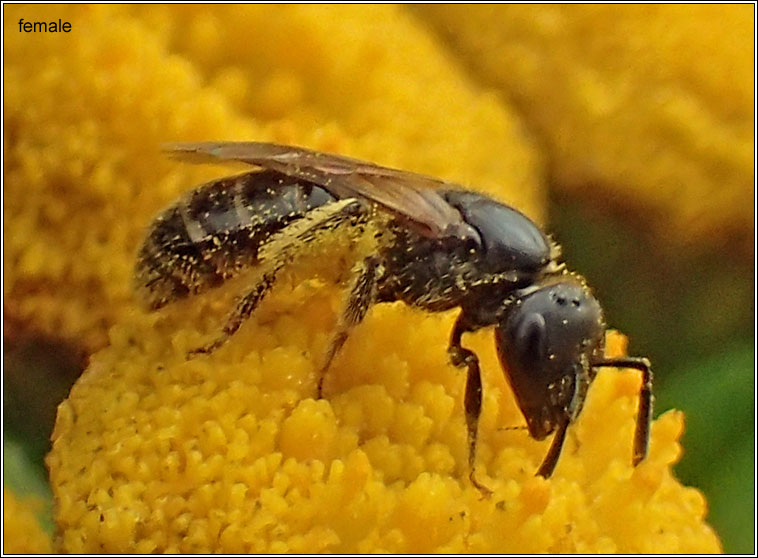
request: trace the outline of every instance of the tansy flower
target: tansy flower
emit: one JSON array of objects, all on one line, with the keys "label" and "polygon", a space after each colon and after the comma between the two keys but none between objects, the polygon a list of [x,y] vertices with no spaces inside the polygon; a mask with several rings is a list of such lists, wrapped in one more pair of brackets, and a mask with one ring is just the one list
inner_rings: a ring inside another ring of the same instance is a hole
[{"label": "tansy flower", "polygon": [[[707,506],[699,491],[681,486],[669,470],[681,453],[682,414],[672,410],[653,423],[650,456],[634,469],[631,463],[632,436],[640,382],[637,372],[602,371],[592,386],[580,419],[571,429],[555,473],[549,480],[534,476],[549,443],[533,441],[524,431],[500,428],[525,424],[496,358],[490,331],[471,335],[467,342],[482,358],[484,394],[477,458],[479,480],[495,492],[487,499],[468,481],[466,433],[462,405],[465,374],[447,363],[446,343],[456,313],[429,315],[397,303],[376,306],[356,330],[326,376],[324,399],[315,399],[316,375],[342,300],[328,269],[344,251],[325,246],[325,253],[286,280],[227,344],[210,355],[187,360],[186,353],[217,333],[234,288],[150,315],[137,313],[111,330],[110,346],[94,355],[89,368],[60,407],[49,461],[62,551],[72,552],[219,552],[223,553],[318,552],[460,553],[545,552],[699,553],[720,551],[718,537],[703,521]],[[610,335],[608,351],[616,355],[623,350],[623,337]],[[328,279],[300,282],[306,269]]]}]

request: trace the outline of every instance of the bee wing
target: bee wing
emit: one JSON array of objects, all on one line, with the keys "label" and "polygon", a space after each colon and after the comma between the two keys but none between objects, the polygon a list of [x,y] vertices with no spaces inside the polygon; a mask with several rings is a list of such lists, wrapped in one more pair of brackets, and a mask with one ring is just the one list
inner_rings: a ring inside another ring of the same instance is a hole
[{"label": "bee wing", "polygon": [[424,236],[435,238],[454,236],[462,238],[470,237],[478,240],[478,233],[464,221],[460,213],[446,202],[438,190],[442,188],[462,188],[458,185],[427,176],[385,167],[343,156],[323,153],[298,147],[256,142],[205,142],[168,144],[164,148],[172,157],[192,162],[238,161],[273,170],[318,184],[340,198],[352,197],[369,201],[405,220],[407,224]]}]

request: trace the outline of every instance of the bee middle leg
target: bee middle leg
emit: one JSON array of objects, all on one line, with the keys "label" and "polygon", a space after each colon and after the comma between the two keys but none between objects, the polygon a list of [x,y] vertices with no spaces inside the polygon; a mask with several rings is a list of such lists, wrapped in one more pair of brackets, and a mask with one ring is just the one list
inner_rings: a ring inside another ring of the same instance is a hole
[{"label": "bee middle leg", "polygon": [[369,256],[361,262],[360,269],[355,276],[350,292],[336,331],[332,338],[323,364],[320,369],[317,387],[317,395],[320,400],[323,394],[323,386],[325,375],[333,360],[345,343],[352,329],[363,320],[368,310],[376,299],[377,281],[381,273],[381,266],[379,260],[376,256]]},{"label": "bee middle leg", "polygon": [[462,334],[472,330],[465,319],[465,313],[460,314],[454,326],[448,350],[452,363],[458,367],[467,366],[467,379],[465,391],[464,406],[466,417],[469,451],[468,459],[469,473],[469,478],[472,484],[482,493],[483,497],[488,497],[493,493],[490,489],[478,481],[475,474],[475,460],[476,456],[478,424],[481,413],[482,403],[482,383],[478,357],[474,352],[461,346]]}]

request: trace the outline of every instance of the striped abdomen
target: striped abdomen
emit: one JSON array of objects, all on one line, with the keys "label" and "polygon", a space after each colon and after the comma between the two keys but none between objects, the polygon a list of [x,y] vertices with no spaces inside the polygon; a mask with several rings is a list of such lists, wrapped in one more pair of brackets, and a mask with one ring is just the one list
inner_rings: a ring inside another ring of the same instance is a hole
[{"label": "striped abdomen", "polygon": [[217,180],[202,186],[181,198],[176,204],[162,212],[153,223],[138,254],[136,272],[137,288],[144,293],[150,308],[158,308],[174,300],[218,286],[245,268],[259,263],[258,256],[260,247],[274,234],[312,209],[334,201],[335,197],[322,187],[272,171],[266,170]]}]

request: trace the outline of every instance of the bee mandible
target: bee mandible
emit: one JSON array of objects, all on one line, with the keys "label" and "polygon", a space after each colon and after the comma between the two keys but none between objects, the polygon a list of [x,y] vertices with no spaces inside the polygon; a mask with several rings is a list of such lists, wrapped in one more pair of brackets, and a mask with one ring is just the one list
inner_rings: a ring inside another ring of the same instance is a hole
[{"label": "bee mandible", "polygon": [[434,313],[460,307],[447,349],[453,365],[467,368],[464,405],[467,427],[469,478],[484,494],[490,491],[476,479],[475,468],[478,423],[482,405],[482,384],[477,354],[462,345],[462,334],[494,325],[496,351],[532,438],[541,440],[554,433],[551,445],[536,474],[548,478],[556,467],[569,425],[578,417],[598,367],[632,368],[643,372],[631,460],[635,466],[647,456],[652,410],[652,372],[648,359],[631,357],[607,358],[602,354],[606,327],[602,308],[580,275],[570,272],[559,260],[560,248],[526,215],[494,199],[443,180],[305,148],[254,142],[208,142],[166,145],[170,156],[195,162],[237,161],[256,166],[257,170],[211,182],[191,191],[155,219],[139,252],[135,280],[152,309],[217,286],[245,269],[265,264],[267,245],[287,231],[291,233],[248,293],[241,297],[226,321],[221,335],[213,342],[191,353],[210,353],[227,341],[256,309],[275,284],[278,274],[297,258],[299,249],[325,231],[345,229],[360,233],[371,223],[383,230],[377,250],[364,258],[355,268],[344,309],[320,370],[316,391],[321,399],[325,374],[353,329],[361,322],[372,304],[399,301]]}]

